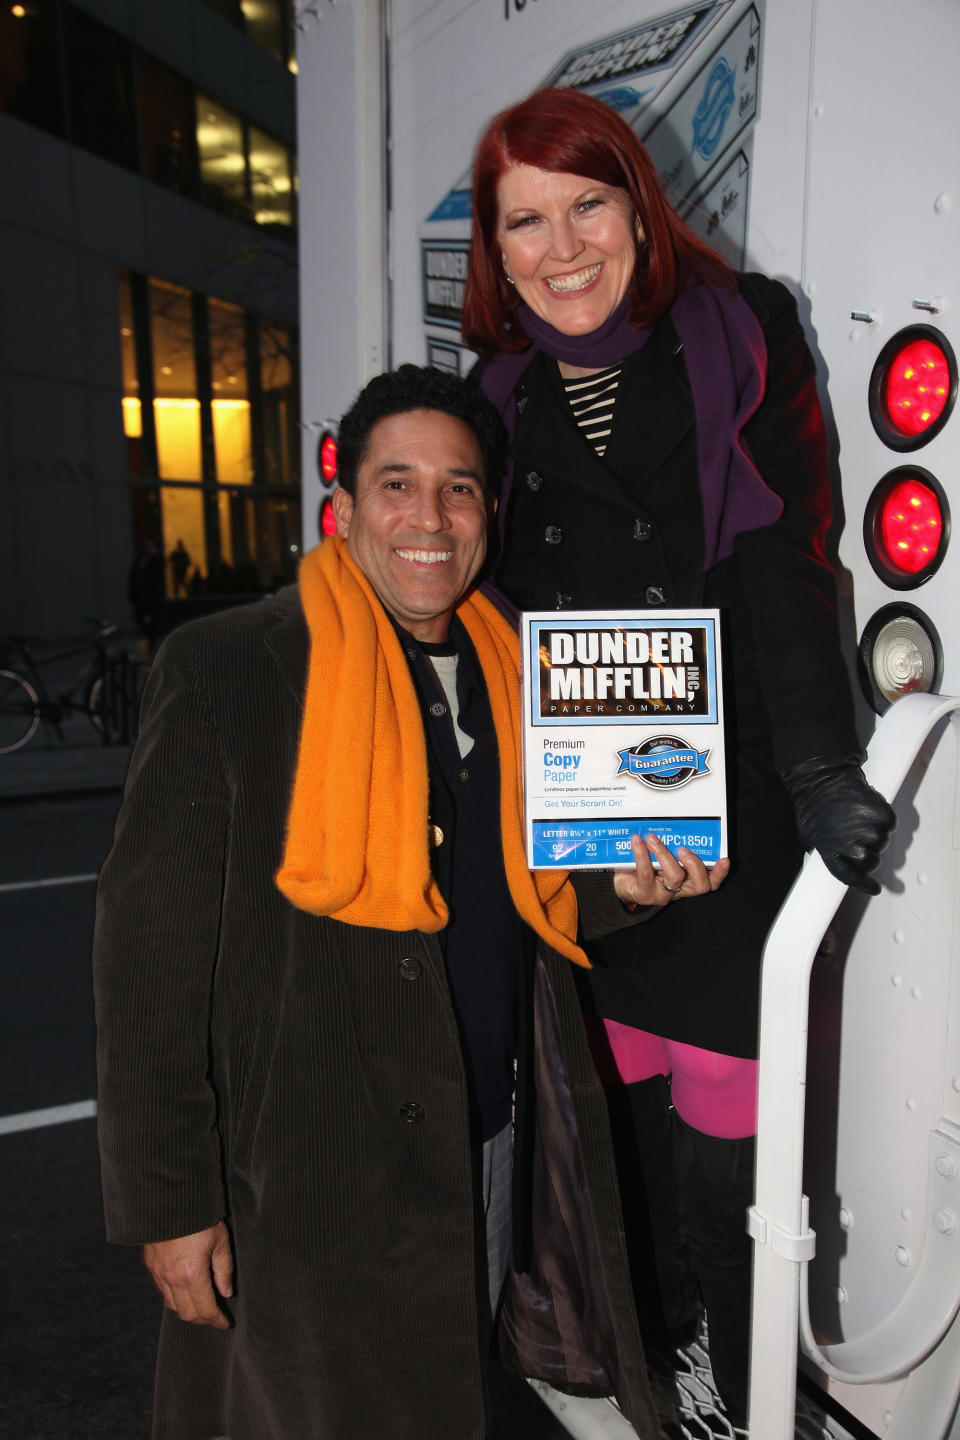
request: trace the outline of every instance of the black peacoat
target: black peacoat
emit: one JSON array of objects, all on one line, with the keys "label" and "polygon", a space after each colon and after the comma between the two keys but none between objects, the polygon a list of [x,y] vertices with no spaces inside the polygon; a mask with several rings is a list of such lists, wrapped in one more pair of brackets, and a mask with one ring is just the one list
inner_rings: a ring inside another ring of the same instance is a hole
[{"label": "black peacoat", "polygon": [[791,802],[777,769],[819,755],[858,753],[849,678],[839,643],[834,576],[824,550],[832,513],[824,427],[816,391],[815,370],[792,297],[782,284],[753,274],[740,277],[741,292],[761,323],[767,347],[766,390],[742,437],[766,484],[783,500],[784,511],[777,523],[739,535],[734,553],[707,569],[698,470],[696,416],[682,345],[668,315],[656,326],[646,346],[623,363],[610,440],[602,461],[576,428],[555,364],[540,356],[518,385],[513,487],[506,509],[506,540],[494,582],[517,604],[526,609],[711,606],[721,610],[732,874],[722,888],[692,905],[669,906],[641,935],[620,931],[598,947],[585,1003],[604,1016],[708,1049],[746,1057],[756,1055],[760,961],[765,938],[802,859]]},{"label": "black peacoat", "polygon": [[[296,587],[269,600],[187,625],[166,641],[153,668],[114,844],[101,875],[95,948],[102,1174],[109,1239],[133,1245],[193,1233],[226,1218],[235,1254],[235,1290],[229,1331],[186,1325],[164,1310],[155,1399],[154,1440],[371,1440],[480,1440],[485,1432],[468,1109],[461,1047],[437,936],[357,928],[296,910],[275,887],[296,755],[309,640]],[[541,944],[531,991],[535,1093],[522,1162],[531,1199],[532,1260],[524,1276],[511,1275],[503,1319],[503,1354],[529,1373],[615,1391],[642,1436],[658,1436],[636,1329],[604,1103],[587,1054],[569,964]],[[596,904],[597,927],[623,914]]]}]

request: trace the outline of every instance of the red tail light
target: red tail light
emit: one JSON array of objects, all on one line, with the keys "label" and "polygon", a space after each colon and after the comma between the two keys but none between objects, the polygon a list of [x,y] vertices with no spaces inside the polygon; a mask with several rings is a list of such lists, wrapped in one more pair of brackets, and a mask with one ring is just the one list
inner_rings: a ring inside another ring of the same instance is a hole
[{"label": "red tail light", "polygon": [[330,498],[322,502],[321,508],[319,529],[322,536],[326,537],[335,535],[337,531],[337,525],[333,507]]},{"label": "red tail light", "polygon": [[864,520],[864,542],[868,557],[875,571],[892,589],[914,588],[929,579],[941,565],[949,537],[949,507],[945,493],[933,475],[919,467],[903,467],[889,473],[876,487],[867,505]]},{"label": "red tail light", "polygon": [[336,482],[338,473],[337,458],[337,440],[333,433],[328,430],[323,433],[318,450],[318,466],[321,477],[326,484],[331,485]]},{"label": "red tail light", "polygon": [[943,333],[930,326],[912,326],[899,332],[886,344],[878,357],[871,377],[869,399],[871,419],[880,438],[892,449],[902,451],[918,449],[940,432],[950,415],[957,395],[957,365],[952,349]]}]

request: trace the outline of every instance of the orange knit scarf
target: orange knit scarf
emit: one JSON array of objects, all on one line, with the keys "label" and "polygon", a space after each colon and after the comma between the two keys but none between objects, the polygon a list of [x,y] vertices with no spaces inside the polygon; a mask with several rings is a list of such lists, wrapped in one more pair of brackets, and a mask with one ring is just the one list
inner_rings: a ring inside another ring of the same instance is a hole
[{"label": "orange knit scarf", "polygon": [[[428,783],[426,742],[418,697],[396,632],[366,577],[338,537],[325,541],[302,560],[298,579],[311,642],[304,712],[283,863],[276,877],[280,890],[298,908],[355,925],[395,930],[440,931],[448,921],[448,909],[431,875],[427,845]],[[529,872],[523,844],[519,706],[520,686],[519,644],[511,627],[482,595],[473,593],[456,610],[474,645],[484,676],[499,748],[501,830],[506,877],[517,912],[543,939],[576,964],[589,965],[576,941],[577,903],[566,872]]]}]

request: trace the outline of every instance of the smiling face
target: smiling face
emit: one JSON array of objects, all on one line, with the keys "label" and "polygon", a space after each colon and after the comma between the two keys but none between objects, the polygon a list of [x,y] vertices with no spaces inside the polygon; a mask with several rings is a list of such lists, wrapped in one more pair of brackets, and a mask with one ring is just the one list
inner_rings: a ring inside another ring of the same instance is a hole
[{"label": "smiling face", "polygon": [[342,488],[334,491],[333,502],[339,533],[346,539],[347,549],[368,578],[383,605],[408,632],[420,641],[441,642],[447,638],[453,610],[480,570],[486,554],[488,524],[493,508],[485,494],[481,448],[471,426],[442,411],[417,410],[390,415],[373,425],[356,475],[355,498]]},{"label": "smiling face", "polygon": [[522,298],[538,316],[566,335],[586,335],[602,325],[626,294],[636,265],[638,230],[629,196],[622,189],[566,172],[557,173],[526,165],[514,165],[505,170],[498,184],[498,237],[505,270]]}]

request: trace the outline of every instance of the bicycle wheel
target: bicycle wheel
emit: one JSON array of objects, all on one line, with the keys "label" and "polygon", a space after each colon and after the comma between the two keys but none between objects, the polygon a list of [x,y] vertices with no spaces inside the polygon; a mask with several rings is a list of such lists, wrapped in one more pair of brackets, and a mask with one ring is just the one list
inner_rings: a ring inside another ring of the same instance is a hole
[{"label": "bicycle wheel", "polygon": [[26,745],[36,732],[40,719],[40,704],[38,695],[32,684],[19,673],[6,669],[0,669],[0,754],[13,752]]},{"label": "bicycle wheel", "polygon": [[119,738],[120,728],[115,711],[115,706],[110,703],[110,694],[106,682],[106,675],[102,673],[94,678],[87,693],[86,704],[89,719],[94,728],[101,734],[105,733],[112,744]]}]

